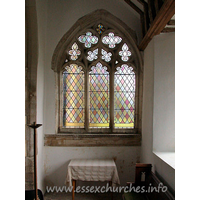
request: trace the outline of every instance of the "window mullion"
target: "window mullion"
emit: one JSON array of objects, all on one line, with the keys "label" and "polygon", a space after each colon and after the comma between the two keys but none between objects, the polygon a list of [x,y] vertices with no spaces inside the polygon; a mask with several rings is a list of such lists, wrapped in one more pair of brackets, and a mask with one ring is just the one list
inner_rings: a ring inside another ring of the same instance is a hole
[{"label": "window mullion", "polygon": [[89,72],[87,69],[85,72],[85,129],[87,133],[89,130],[89,105],[90,107],[89,103],[90,101],[89,88]]},{"label": "window mullion", "polygon": [[112,65],[110,72],[110,127],[112,133],[114,129],[114,66],[113,68],[114,64],[113,62]]}]

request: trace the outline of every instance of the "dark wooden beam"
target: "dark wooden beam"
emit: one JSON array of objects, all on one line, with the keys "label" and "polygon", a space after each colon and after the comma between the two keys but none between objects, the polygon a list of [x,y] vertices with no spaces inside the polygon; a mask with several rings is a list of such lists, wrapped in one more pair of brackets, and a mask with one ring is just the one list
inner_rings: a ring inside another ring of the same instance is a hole
[{"label": "dark wooden beam", "polygon": [[144,14],[142,10],[137,7],[132,1],[128,0],[123,0],[129,5],[137,12],[141,15],[143,15]]},{"label": "dark wooden beam", "polygon": [[145,24],[144,14],[142,15],[141,13],[140,17],[140,21],[141,23],[142,33],[143,37],[144,37],[146,33]]},{"label": "dark wooden beam", "polygon": [[129,0],[124,0],[127,4],[131,6],[134,10],[140,14],[140,18],[142,30],[143,38],[145,34],[146,33],[145,30],[145,23],[144,16],[144,12],[140,9],[132,2]]},{"label": "dark wooden beam", "polygon": [[175,20],[171,20],[166,24],[171,25],[175,25]]},{"label": "dark wooden beam", "polygon": [[136,0],[143,5],[146,3],[144,0]]},{"label": "dark wooden beam", "polygon": [[155,7],[156,15],[159,11],[158,0],[155,0]]},{"label": "dark wooden beam", "polygon": [[149,15],[148,7],[148,3],[143,0],[136,0],[143,5],[144,17],[144,31],[145,35],[148,30],[150,24]]},{"label": "dark wooden beam", "polygon": [[153,0],[155,1],[155,5],[156,15],[158,13],[163,4],[163,1],[161,0]]},{"label": "dark wooden beam", "polygon": [[152,23],[156,15],[155,4],[154,5],[154,0],[148,0],[149,15],[149,16],[151,24]]},{"label": "dark wooden beam", "polygon": [[175,32],[175,28],[173,28],[167,27],[163,29],[162,32],[163,33]]},{"label": "dark wooden beam", "polygon": [[144,7],[144,20],[145,34],[146,34],[149,28],[150,24],[149,13],[148,9],[148,5],[145,1],[143,5]]},{"label": "dark wooden beam", "polygon": [[149,29],[142,40],[139,46],[140,51],[141,50],[144,50],[153,37],[161,32],[172,17],[175,13],[175,0],[165,0],[165,1],[162,6],[154,20],[151,24],[150,28]]},{"label": "dark wooden beam", "polygon": [[159,11],[162,6],[164,2],[164,0],[158,0],[158,5]]}]

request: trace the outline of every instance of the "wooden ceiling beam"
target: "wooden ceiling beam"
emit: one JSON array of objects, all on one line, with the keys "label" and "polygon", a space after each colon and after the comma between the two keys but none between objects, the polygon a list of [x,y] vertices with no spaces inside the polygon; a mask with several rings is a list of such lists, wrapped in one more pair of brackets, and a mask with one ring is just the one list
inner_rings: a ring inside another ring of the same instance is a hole
[{"label": "wooden ceiling beam", "polygon": [[145,35],[148,30],[150,22],[149,16],[148,3],[146,1],[142,0],[136,0],[143,5],[144,17],[144,33],[143,37]]},{"label": "wooden ceiling beam", "polygon": [[146,34],[148,30],[150,25],[149,12],[148,8],[148,4],[145,2],[143,6],[144,6],[144,22],[145,34]]},{"label": "wooden ceiling beam", "polygon": [[163,33],[175,32],[175,28],[173,27],[174,28],[168,27],[167,27],[163,29],[162,32]]},{"label": "wooden ceiling beam", "polygon": [[155,7],[156,15],[159,11],[159,9],[158,0],[155,0]]},{"label": "wooden ceiling beam", "polygon": [[175,20],[171,20],[166,24],[169,25],[175,25]]},{"label": "wooden ceiling beam", "polygon": [[163,30],[166,25],[170,20],[175,13],[175,0],[165,0],[165,1],[162,6],[151,25],[144,37],[139,45],[139,49],[142,50],[144,50],[147,46],[148,44],[155,35],[160,34],[162,30]]},{"label": "wooden ceiling beam", "polygon": [[152,23],[156,15],[155,4],[154,5],[154,0],[148,0],[148,4],[149,14],[150,22]]},{"label": "wooden ceiling beam", "polygon": [[142,10],[137,7],[132,1],[128,0],[123,0],[129,5],[137,12],[141,15],[143,15],[144,14]]},{"label": "wooden ceiling beam", "polygon": [[134,10],[140,14],[140,18],[142,31],[143,36],[143,38],[146,32],[145,31],[145,25],[144,12],[135,5],[132,1],[128,0],[124,0],[127,4],[131,6]]},{"label": "wooden ceiling beam", "polygon": [[144,0],[136,0],[143,5],[146,3]]}]

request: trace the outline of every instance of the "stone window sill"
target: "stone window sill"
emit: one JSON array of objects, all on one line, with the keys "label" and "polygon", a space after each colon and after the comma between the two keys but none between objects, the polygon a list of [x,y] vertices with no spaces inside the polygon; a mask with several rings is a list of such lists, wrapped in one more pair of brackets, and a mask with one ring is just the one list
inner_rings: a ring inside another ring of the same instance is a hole
[{"label": "stone window sill", "polygon": [[44,141],[44,145],[47,146],[64,146],[68,147],[79,146],[106,146],[141,146],[141,134],[107,134],[103,133],[105,134],[45,134]]}]

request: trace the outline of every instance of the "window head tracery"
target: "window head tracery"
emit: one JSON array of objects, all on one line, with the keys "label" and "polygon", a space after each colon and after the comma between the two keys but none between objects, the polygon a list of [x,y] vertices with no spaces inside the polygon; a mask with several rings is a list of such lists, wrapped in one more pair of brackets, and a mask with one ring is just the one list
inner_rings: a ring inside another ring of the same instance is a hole
[{"label": "window head tracery", "polygon": [[[124,39],[112,31],[107,31],[101,23],[96,30],[100,37],[93,32],[85,30],[85,34],[78,35],[77,40],[72,45],[68,53],[70,56],[70,60],[75,62],[82,53],[86,60],[82,63],[88,65],[86,67],[89,71],[88,76],[89,90],[85,92],[83,87],[84,75],[82,69],[75,64],[72,64],[66,67],[68,76],[64,73],[64,93],[63,100],[64,104],[63,113],[64,126],[75,127],[75,126],[84,127],[85,117],[84,113],[87,113],[89,120],[87,123],[89,128],[110,128],[110,120],[111,112],[113,112],[112,116],[114,116],[114,128],[118,129],[121,128],[134,128],[135,114],[135,75],[134,70],[129,63],[125,64],[122,63],[128,61],[132,54],[127,43],[122,41]],[[114,72],[114,85],[112,89],[114,94],[112,102],[110,100],[110,67]],[[89,106],[88,111],[85,110],[84,101],[84,94],[89,96]],[[65,89],[65,84],[68,84],[72,90],[69,91]],[[89,68],[89,62],[93,62],[97,60],[99,60]],[[114,105],[114,110],[110,109],[110,103]],[[111,59],[115,60],[113,64],[111,64]],[[80,100],[82,104],[75,104]],[[121,61],[116,58],[120,55]],[[78,76],[80,72],[83,76]],[[105,64],[101,64],[104,60]]]}]

